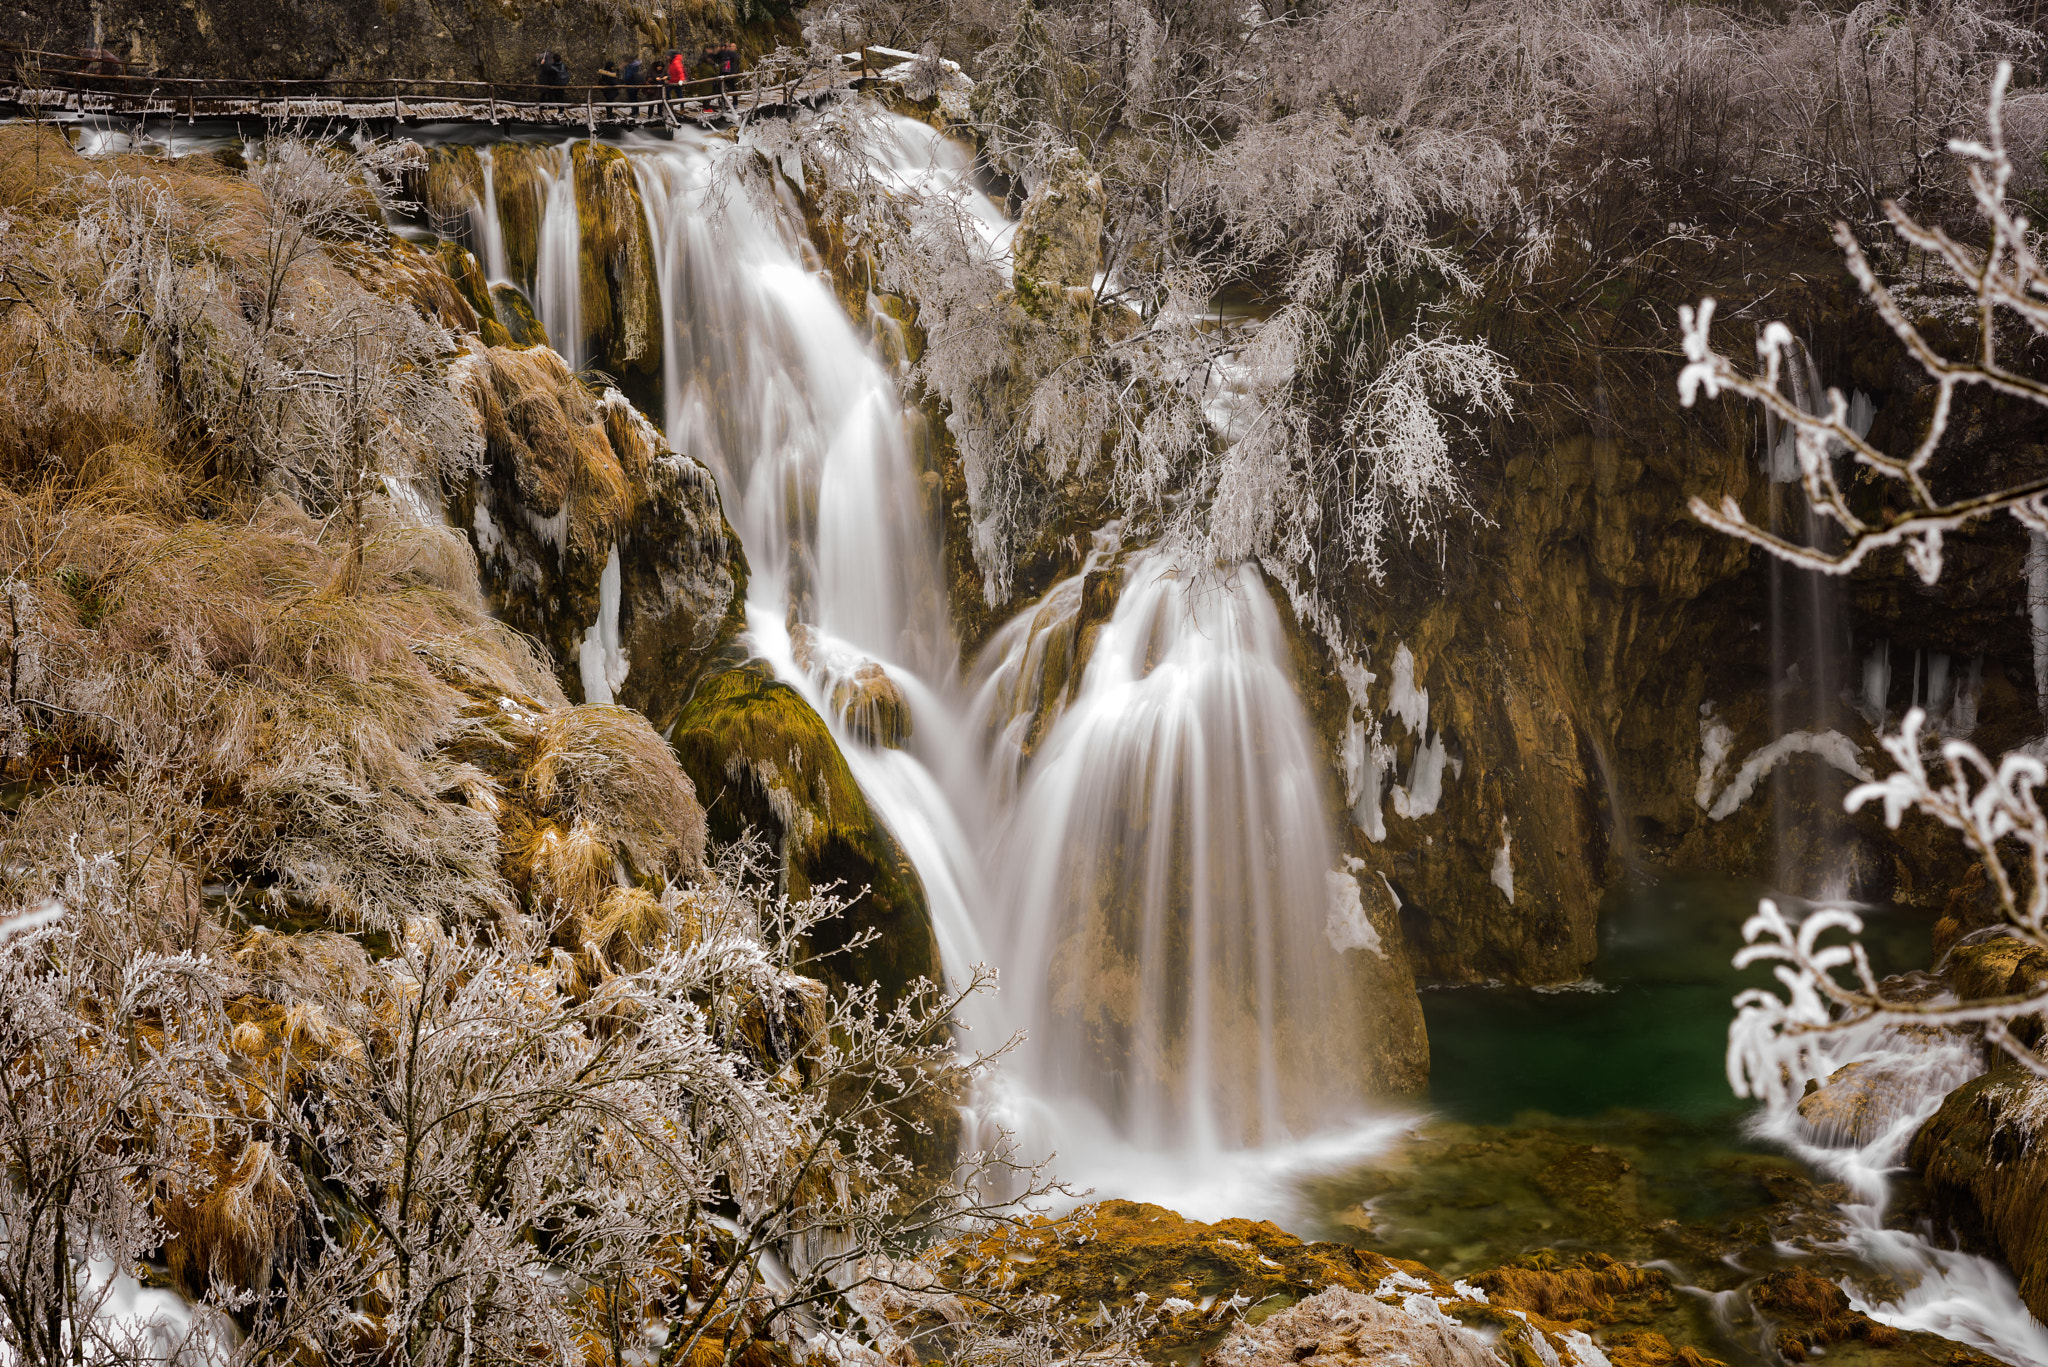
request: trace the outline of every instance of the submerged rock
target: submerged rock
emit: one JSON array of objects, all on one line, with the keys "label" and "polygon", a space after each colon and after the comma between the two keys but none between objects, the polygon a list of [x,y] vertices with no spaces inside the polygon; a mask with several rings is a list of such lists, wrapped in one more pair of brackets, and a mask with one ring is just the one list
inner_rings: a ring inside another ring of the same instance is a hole
[{"label": "submerged rock", "polygon": [[[1304,1241],[1269,1222],[1233,1218],[1204,1224],[1152,1204],[1105,1199],[1058,1221],[1042,1220],[949,1250],[945,1262],[948,1284],[963,1287],[998,1284],[1076,1305],[1143,1306],[1159,1318],[1138,1349],[1150,1361],[1183,1363],[1199,1351],[1206,1367],[1240,1367],[1326,1360],[1331,1364],[1411,1361],[1489,1367],[1591,1367],[1609,1360],[1617,1367],[1702,1366],[1711,1360],[1649,1331],[1623,1333],[1612,1355],[1604,1357],[1592,1331],[1624,1318],[1629,1295],[1670,1297],[1668,1277],[1603,1259],[1553,1276],[1520,1268],[1452,1282],[1420,1264],[1336,1243]],[[1570,1321],[1551,1318],[1540,1305],[1582,1312]],[[1578,1299],[1554,1289],[1569,1283]],[[1531,1288],[1550,1288],[1544,1301]]]},{"label": "submerged rock", "polygon": [[1414,1367],[1498,1367],[1501,1361],[1489,1336],[1446,1314],[1425,1296],[1408,1298],[1426,1303],[1431,1311],[1409,1310],[1400,1300],[1384,1299],[1334,1286],[1254,1326],[1241,1324],[1219,1347],[1203,1357],[1203,1367],[1287,1367],[1298,1362],[1313,1367],[1337,1367],[1341,1364],[1402,1362]]}]

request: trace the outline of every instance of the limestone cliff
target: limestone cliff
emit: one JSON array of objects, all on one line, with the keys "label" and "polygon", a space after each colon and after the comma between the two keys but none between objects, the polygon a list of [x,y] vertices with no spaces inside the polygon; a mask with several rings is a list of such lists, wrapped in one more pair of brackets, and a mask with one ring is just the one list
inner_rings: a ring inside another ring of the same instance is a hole
[{"label": "limestone cliff", "polygon": [[486,472],[455,493],[453,513],[471,537],[494,612],[546,645],[566,691],[586,701],[620,701],[647,714],[659,728],[671,726],[712,655],[742,629],[746,567],[738,541],[724,517],[713,480],[700,464],[668,451],[652,427],[614,390],[595,400],[551,350],[486,348],[466,361],[459,382],[483,429]]}]

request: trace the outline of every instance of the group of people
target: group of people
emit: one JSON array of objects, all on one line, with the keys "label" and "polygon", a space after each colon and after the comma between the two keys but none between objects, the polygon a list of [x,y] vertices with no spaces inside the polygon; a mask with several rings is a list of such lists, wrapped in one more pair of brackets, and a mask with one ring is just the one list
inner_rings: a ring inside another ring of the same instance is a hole
[{"label": "group of people", "polygon": [[[637,54],[602,62],[596,74],[601,100],[639,102],[657,98],[665,87],[683,85],[692,79],[690,62],[680,50],[671,50],[665,58],[645,58]],[[722,90],[725,79],[740,71],[741,57],[736,43],[728,42],[703,48],[700,64],[709,78],[719,79]],[[570,82],[567,64],[559,53],[550,49],[539,54],[536,64],[538,86],[551,89],[565,89]]]}]

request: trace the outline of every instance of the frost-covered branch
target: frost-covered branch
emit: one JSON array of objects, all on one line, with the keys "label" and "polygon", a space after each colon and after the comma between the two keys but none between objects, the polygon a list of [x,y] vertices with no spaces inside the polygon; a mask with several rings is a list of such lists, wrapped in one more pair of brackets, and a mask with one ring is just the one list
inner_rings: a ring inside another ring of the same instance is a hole
[{"label": "frost-covered branch", "polygon": [[[1977,340],[1974,356],[1955,360],[1943,355],[1901,304],[1898,291],[1883,282],[1847,224],[1837,224],[1836,237],[1852,273],[1886,324],[1936,388],[1932,412],[1918,441],[1905,454],[1886,453],[1850,424],[1847,399],[1837,390],[1828,390],[1825,412],[1807,412],[1782,383],[1796,343],[1783,323],[1768,324],[1758,338],[1759,371],[1741,371],[1711,345],[1714,299],[1680,311],[1687,364],[1678,378],[1681,401],[1688,406],[1726,390],[1755,402],[1792,432],[1803,491],[1811,507],[1847,537],[1839,548],[1799,543],[1752,523],[1731,497],[1717,506],[1695,497],[1690,508],[1702,521],[1808,570],[1847,574],[1878,550],[1900,545],[1922,582],[1933,584],[1941,574],[1943,537],[1976,520],[2006,509],[2034,531],[2048,531],[2048,476],[1953,500],[1935,494],[1930,466],[1946,437],[1958,390],[1969,385],[2048,406],[2048,384],[2012,369],[2000,359],[2001,331],[2017,321],[2033,337],[2048,335],[2048,285],[2030,224],[2006,200],[2014,169],[2005,146],[2002,113],[2011,66],[2001,62],[1987,106],[1985,141],[1953,140],[1949,150],[1966,163],[1970,190],[1990,244],[1982,250],[1959,243],[1940,227],[1924,227],[1896,203],[1886,203],[1887,216],[1901,240],[1940,266],[1944,282],[1970,296]],[[1837,472],[1842,455],[1884,481],[1903,498],[1905,506],[1872,516],[1856,512]]]},{"label": "frost-covered branch", "polygon": [[[1771,323],[1758,336],[1758,370],[1741,371],[1710,344],[1714,300],[1680,312],[1687,363],[1677,381],[1685,405],[1728,391],[1754,402],[1791,432],[1807,504],[1841,537],[1841,545],[1799,543],[1751,523],[1732,497],[1715,507],[1695,498],[1691,510],[1705,523],[1809,571],[1847,575],[1879,550],[1898,545],[1923,583],[1938,582],[1945,535],[2003,509],[2037,534],[2048,530],[2048,476],[1950,500],[1936,493],[1937,465],[1960,392],[1970,387],[2048,407],[2048,383],[2011,368],[2000,356],[2008,331],[2037,339],[2048,334],[2048,284],[2032,227],[2007,204],[2013,173],[2002,125],[2011,64],[2001,62],[1990,87],[1985,141],[1952,140],[1949,150],[1962,161],[1987,246],[1971,247],[1889,203],[1885,211],[1900,239],[1939,267],[1946,285],[1968,300],[1977,342],[1972,356],[1950,359],[1933,344],[1901,300],[1902,289],[1884,283],[1846,224],[1835,235],[1866,297],[1935,389],[1931,410],[1917,440],[1903,453],[1889,452],[1868,441],[1839,390],[1828,391],[1824,405],[1808,407],[1789,380],[1798,345],[1783,323]],[[1975,1028],[2037,1074],[2048,1077],[2048,1063],[2012,1035],[2013,1022],[2048,1011],[2048,993],[1962,1002],[1948,998],[1903,1000],[1876,981],[1861,943],[1862,920],[1845,908],[1819,908],[1795,925],[1769,900],[1746,925],[1737,967],[1771,961],[1785,995],[1759,989],[1740,994],[1729,1040],[1728,1073],[1736,1092],[1786,1105],[1806,1081],[1829,1071],[1828,1043],[1860,1027],[1910,1024]],[[1985,871],[2006,933],[2048,951],[2048,825],[2038,797],[2048,773],[2037,754],[2015,750],[1994,761],[1963,739],[1945,739],[1936,750],[1922,734],[1926,714],[1917,706],[1882,744],[1898,768],[1848,794],[1848,811],[1879,802],[1889,828],[1913,812],[1955,830]],[[1840,467],[1843,461],[1877,479],[1904,505],[1859,513]],[[1833,932],[1849,937],[1845,942],[1822,943]]]}]

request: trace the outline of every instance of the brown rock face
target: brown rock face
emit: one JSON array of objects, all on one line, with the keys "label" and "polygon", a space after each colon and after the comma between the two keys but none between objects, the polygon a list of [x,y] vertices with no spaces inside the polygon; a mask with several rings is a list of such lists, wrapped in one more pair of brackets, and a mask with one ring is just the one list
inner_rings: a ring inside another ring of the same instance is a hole
[{"label": "brown rock face", "polygon": [[2037,1317],[2048,1315],[2048,1155],[2041,1146],[2042,1116],[2048,1116],[2048,1083],[2016,1067],[2006,1065],[1974,1080],[1952,1092],[1914,1140],[1911,1158],[1933,1191],[1967,1227],[1974,1226],[1987,1234],[2018,1279],[2021,1297]]}]

